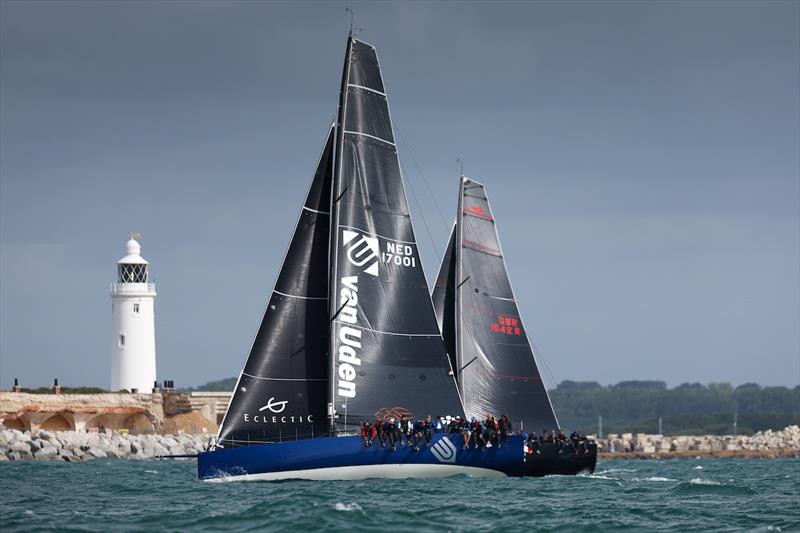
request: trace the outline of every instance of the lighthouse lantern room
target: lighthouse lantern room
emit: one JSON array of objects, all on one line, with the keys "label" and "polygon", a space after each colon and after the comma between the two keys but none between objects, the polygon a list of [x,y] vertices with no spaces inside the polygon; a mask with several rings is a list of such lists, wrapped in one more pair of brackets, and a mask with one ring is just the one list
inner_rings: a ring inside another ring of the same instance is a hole
[{"label": "lighthouse lantern room", "polygon": [[111,284],[112,314],[112,350],[111,389],[115,391],[124,389],[133,392],[149,392],[156,379],[156,367],[154,317],[155,284],[149,281],[149,264],[142,256],[137,234],[133,234],[126,245],[126,255],[117,262],[117,282]]}]

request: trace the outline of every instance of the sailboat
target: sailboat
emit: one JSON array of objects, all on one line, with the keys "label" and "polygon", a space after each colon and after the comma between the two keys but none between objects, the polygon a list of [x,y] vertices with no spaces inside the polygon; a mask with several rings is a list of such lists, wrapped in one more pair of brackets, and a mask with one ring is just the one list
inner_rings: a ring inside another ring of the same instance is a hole
[{"label": "sailboat", "polygon": [[[458,209],[432,294],[438,325],[441,330],[467,417],[483,420],[488,416],[505,413],[518,432],[550,432],[560,426],[542,378],[516,302],[500,241],[496,222],[484,184],[462,175],[459,180]],[[539,453],[526,455],[527,475],[566,474],[593,470],[596,463],[596,445],[588,443],[580,454],[560,452],[554,444],[543,447]]]},{"label": "sailboat", "polygon": [[198,478],[210,481],[249,480],[437,477],[458,474],[481,476],[524,476],[527,472],[521,435],[510,436],[507,445],[482,450],[464,449],[461,434],[436,433],[428,446],[365,447],[358,433],[362,419],[465,415],[454,372],[436,317],[419,254],[401,173],[386,91],[375,47],[352,36],[348,35],[336,118],[329,128],[306,198],[247,360],[238,379],[213,449],[198,455]]}]

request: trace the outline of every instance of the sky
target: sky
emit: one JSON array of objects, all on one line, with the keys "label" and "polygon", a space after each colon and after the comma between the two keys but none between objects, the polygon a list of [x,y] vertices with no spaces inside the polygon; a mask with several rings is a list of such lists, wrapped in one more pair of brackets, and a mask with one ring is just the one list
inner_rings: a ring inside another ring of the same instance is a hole
[{"label": "sky", "polygon": [[142,232],[142,252],[156,281],[157,376],[185,387],[239,374],[253,340],[337,103],[350,5],[362,39],[378,47],[427,279],[434,277],[456,208],[458,167],[487,186],[521,314],[550,386],[565,379],[611,383],[632,379],[796,386],[800,381],[800,2],[380,2],[0,2],[0,388],[8,388],[17,376],[24,385],[110,386],[111,314],[109,288],[130,231]]}]

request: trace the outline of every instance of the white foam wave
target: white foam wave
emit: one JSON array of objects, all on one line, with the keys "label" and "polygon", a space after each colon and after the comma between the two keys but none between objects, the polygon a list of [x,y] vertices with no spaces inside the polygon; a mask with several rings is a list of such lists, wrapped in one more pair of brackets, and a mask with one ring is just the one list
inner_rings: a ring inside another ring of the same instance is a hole
[{"label": "white foam wave", "polygon": [[158,474],[158,471],[154,470],[145,470],[145,473],[154,474]]},{"label": "white foam wave", "polygon": [[631,480],[636,481],[659,482],[664,482],[677,481],[677,479],[670,478],[657,476],[651,476],[653,477],[641,478],[634,478]]},{"label": "white foam wave", "polygon": [[693,470],[703,470],[703,467],[698,465],[699,466],[694,467]]},{"label": "white foam wave", "polygon": [[349,504],[345,504],[341,502],[335,502],[334,509],[338,511],[344,511],[348,512],[357,511],[363,513],[363,509],[358,503],[354,502]]},{"label": "white foam wave", "polygon": [[606,476],[599,474],[590,474],[583,477],[585,477],[594,479],[613,480],[618,480],[618,478],[617,478]]},{"label": "white foam wave", "polygon": [[694,478],[688,483],[696,485],[721,485],[721,483],[712,480],[708,480],[700,478]]}]

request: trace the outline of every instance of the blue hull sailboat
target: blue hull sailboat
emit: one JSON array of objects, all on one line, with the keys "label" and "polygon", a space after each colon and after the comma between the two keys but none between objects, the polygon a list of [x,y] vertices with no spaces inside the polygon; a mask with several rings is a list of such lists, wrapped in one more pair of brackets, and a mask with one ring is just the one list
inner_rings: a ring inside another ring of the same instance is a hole
[{"label": "blue hull sailboat", "polygon": [[[537,454],[526,453],[522,430],[528,420],[552,429],[558,426],[529,348],[512,352],[491,349],[508,341],[487,323],[488,337],[475,328],[476,317],[461,312],[471,300],[459,295],[455,277],[473,268],[473,279],[480,279],[481,263],[469,251],[458,248],[451,237],[451,252],[442,267],[454,276],[441,275],[433,296],[438,307],[436,312],[424,275],[403,184],[385,87],[375,47],[348,35],[337,116],[328,133],[313,179],[247,361],[240,375],[213,449],[198,455],[198,475],[202,480],[357,479],[369,477],[426,477],[465,474],[480,476],[521,476],[575,473],[594,470],[597,449],[591,444],[581,455],[544,444]],[[478,449],[464,445],[464,436],[457,432],[435,432],[425,446],[381,446],[377,439],[367,447],[359,435],[362,421],[411,419],[432,416],[484,417],[505,414],[519,427],[503,444]],[[492,370],[506,368],[508,357],[527,358],[525,364],[514,366],[514,375]],[[478,364],[462,365],[478,345],[485,356]],[[511,316],[507,305],[490,322]],[[491,295],[495,285],[483,284],[484,293]],[[456,221],[468,232],[470,223]],[[449,342],[457,329],[458,343]],[[527,345],[520,337],[515,344]]]}]

